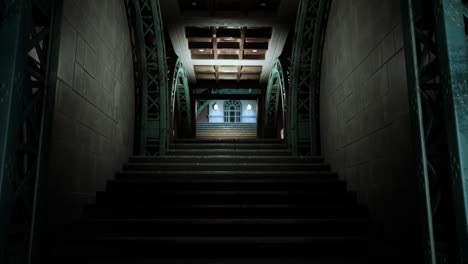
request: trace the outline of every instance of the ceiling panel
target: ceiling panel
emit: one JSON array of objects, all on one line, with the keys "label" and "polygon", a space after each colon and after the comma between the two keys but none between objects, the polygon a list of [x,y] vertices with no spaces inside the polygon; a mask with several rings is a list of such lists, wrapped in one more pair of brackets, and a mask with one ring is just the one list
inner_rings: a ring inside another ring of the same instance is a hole
[{"label": "ceiling panel", "polygon": [[213,66],[204,66],[196,65],[195,67],[194,65],[195,72],[198,73],[214,73],[215,71],[215,67]]},{"label": "ceiling panel", "polygon": [[179,0],[179,7],[183,15],[198,16],[227,17],[225,16],[240,17],[255,15],[259,14],[265,16],[273,16],[277,14],[280,0]]},{"label": "ceiling panel", "polygon": [[218,81],[227,80],[235,80],[239,81],[244,80],[259,80],[261,74],[263,69],[262,66],[251,66],[221,65],[217,66],[205,65],[195,65],[194,70],[196,74],[196,78],[200,80],[214,80]]},{"label": "ceiling panel", "polygon": [[239,72],[239,67],[237,66],[218,66],[219,72],[222,73],[230,73],[234,72],[235,73]]},{"label": "ceiling panel", "polygon": [[[228,27],[186,27],[185,31],[188,44],[193,59],[229,59],[240,60],[245,59],[260,60],[264,60],[269,47],[269,42],[271,41],[272,31],[272,27],[240,27],[236,28]],[[214,56],[197,56],[201,54],[211,54]],[[245,55],[249,57],[244,58]]]},{"label": "ceiling panel", "polygon": [[196,77],[197,79],[208,80],[215,80],[217,79],[215,73],[209,74],[211,73],[196,73]]},{"label": "ceiling panel", "polygon": [[258,80],[260,77],[260,73],[256,74],[250,74],[244,73],[243,75],[242,73],[240,80]]},{"label": "ceiling panel", "polygon": [[242,73],[261,73],[262,71],[262,66],[243,66],[242,69]]}]

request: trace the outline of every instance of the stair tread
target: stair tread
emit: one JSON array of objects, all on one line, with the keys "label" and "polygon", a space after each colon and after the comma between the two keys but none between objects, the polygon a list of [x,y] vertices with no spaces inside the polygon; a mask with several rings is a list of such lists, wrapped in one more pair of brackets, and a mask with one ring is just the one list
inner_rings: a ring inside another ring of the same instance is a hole
[{"label": "stair tread", "polygon": [[253,237],[245,236],[226,236],[222,237],[214,236],[157,236],[153,237],[141,236],[125,236],[115,237],[104,236],[91,238],[88,240],[120,240],[133,241],[137,240],[142,241],[152,241],[171,242],[176,244],[191,243],[228,243],[236,242],[241,244],[250,243],[258,244],[259,243],[303,243],[329,240],[327,241],[346,240],[364,240],[365,236],[251,236]]},{"label": "stair tread", "polygon": [[157,195],[188,195],[203,195],[218,196],[222,195],[229,196],[233,195],[240,196],[261,195],[272,196],[270,195],[281,196],[295,195],[306,196],[334,196],[341,195],[346,196],[352,194],[347,192],[336,194],[338,193],[320,192],[312,192],[299,190],[287,191],[280,190],[276,191],[266,190],[239,191],[230,191],[208,190],[183,190],[175,189],[173,190],[156,190],[150,194]]},{"label": "stair tread", "polygon": [[126,182],[130,183],[133,182],[138,182],[142,181],[146,182],[163,183],[168,182],[173,183],[171,182],[178,183],[207,183],[211,184],[224,183],[257,183],[261,184],[270,183],[318,183],[316,184],[325,183],[341,183],[339,180],[331,178],[329,179],[215,179],[217,178],[211,179],[175,179],[168,178],[164,179],[150,179],[146,180],[134,179],[117,179],[111,181]]},{"label": "stair tread", "polygon": [[[191,162],[180,162],[182,163],[177,163],[177,165],[182,166],[193,166],[197,165],[214,166],[226,166],[233,165],[256,166],[277,166],[275,167],[282,166],[290,166],[292,165],[306,167],[322,166],[326,166],[329,164],[323,163],[273,163],[259,162],[261,163],[255,162],[250,163],[244,162],[222,162],[218,163],[212,162],[203,163]],[[162,163],[146,163],[130,162],[126,164],[128,165],[141,166],[153,165],[166,166],[170,165],[174,165],[174,163],[160,162]]]},{"label": "stair tread", "polygon": [[85,207],[82,219],[74,223],[74,235],[67,241],[73,245],[58,254],[88,259],[92,258],[109,259],[162,256],[172,260],[180,255],[200,258],[208,254],[214,257],[230,256],[263,258],[273,255],[281,257],[290,256],[308,257],[325,255],[332,256],[338,251],[344,254],[354,254],[358,248],[367,243],[366,229],[369,223],[367,208],[356,203],[356,193],[347,191],[345,182],[340,180],[321,156],[294,156],[283,140],[193,138],[176,140],[169,145],[166,155],[157,157],[133,155],[114,179],[107,181],[107,191],[97,193],[96,202]]},{"label": "stair tread", "polygon": [[[177,209],[184,208],[219,209],[233,209],[231,208],[240,209],[299,209],[324,208],[334,208],[332,209],[341,208],[357,208],[361,206],[355,205],[349,205],[345,204],[339,205],[330,204],[320,205],[315,204],[311,205],[297,204],[246,204],[235,203],[233,204],[193,204],[175,205],[171,204],[166,207],[162,206],[158,204],[157,207],[160,208],[170,208]],[[125,208],[120,205],[119,204],[120,208]],[[142,207],[146,207],[146,205],[142,205]]]},{"label": "stair tread", "polygon": [[245,174],[249,174],[266,175],[264,174],[273,175],[283,175],[286,173],[290,174],[303,175],[319,174],[322,175],[324,174],[329,175],[336,175],[336,173],[327,171],[322,171],[318,172],[312,171],[311,172],[307,171],[277,171],[273,170],[257,171],[242,170],[238,171],[220,170],[214,170],[206,171],[208,170],[202,171],[204,170],[198,171],[161,171],[157,170],[145,171],[139,171],[123,170],[118,173],[123,173],[130,174],[128,173],[147,174],[163,173],[166,174],[187,174],[202,175],[209,174],[213,175],[220,174],[229,174],[234,175]]},{"label": "stair tread", "polygon": [[[166,152],[166,153],[171,152],[176,152],[187,151],[198,152],[202,150],[205,151],[217,151],[221,152],[222,151],[235,152],[244,151],[264,153],[275,152],[290,153],[291,151],[290,150],[285,148],[271,149],[254,149],[256,148],[250,149],[235,149],[227,147],[224,145],[218,145],[212,144],[218,147],[214,148],[204,149],[193,149],[189,147],[191,146],[187,146],[187,148],[169,148]],[[170,145],[172,146],[176,146],[180,147],[180,145],[175,144],[177,145]],[[185,146],[187,145],[182,145]]]},{"label": "stair tread", "polygon": [[[272,156],[260,156],[262,155],[254,156],[248,156],[226,155],[177,155],[176,157],[169,155],[154,157],[148,156],[132,156],[129,158],[134,159],[150,160],[153,159],[171,159],[175,158],[184,159],[194,158],[199,159],[204,159],[229,158],[233,160],[240,159],[252,159],[252,160],[264,158],[267,159],[272,159]],[[274,159],[289,159],[305,161],[315,160],[324,158],[320,156],[275,156]]]},{"label": "stair tread", "polygon": [[307,218],[287,219],[217,219],[197,219],[193,218],[189,219],[182,219],[178,218],[174,219],[84,219],[80,222],[87,223],[142,223],[165,224],[192,224],[190,225],[209,224],[215,225],[222,224],[289,224],[291,225],[305,223],[329,223],[333,222],[337,223],[348,222],[367,222],[369,219],[362,217],[350,217],[346,218],[313,218],[305,219]]}]

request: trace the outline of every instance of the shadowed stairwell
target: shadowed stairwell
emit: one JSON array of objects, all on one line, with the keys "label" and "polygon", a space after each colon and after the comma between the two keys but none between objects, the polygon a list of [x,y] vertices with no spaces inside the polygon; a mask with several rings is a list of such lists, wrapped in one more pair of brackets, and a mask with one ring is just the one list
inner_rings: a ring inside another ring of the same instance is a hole
[{"label": "shadowed stairwell", "polygon": [[171,144],[166,156],[157,157],[137,156],[131,158],[108,184],[106,191],[98,193],[96,204],[87,205],[82,219],[74,224],[74,230],[58,256],[79,263],[138,263],[146,261],[153,263],[350,263],[354,260],[361,262],[367,251],[367,209],[356,204],[356,194],[346,191],[346,183],[339,180],[321,157],[293,157],[285,144],[277,140],[193,140],[179,140]]},{"label": "shadowed stairwell", "polygon": [[468,0],[96,0],[0,0],[0,264],[151,264],[358,264],[468,264],[468,42]]}]

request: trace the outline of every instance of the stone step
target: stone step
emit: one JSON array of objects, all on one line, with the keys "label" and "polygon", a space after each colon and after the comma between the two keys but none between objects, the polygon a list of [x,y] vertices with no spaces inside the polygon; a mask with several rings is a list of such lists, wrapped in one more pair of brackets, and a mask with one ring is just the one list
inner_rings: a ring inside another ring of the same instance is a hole
[{"label": "stone step", "polygon": [[175,144],[170,144],[168,149],[229,149],[233,150],[242,149],[261,150],[259,149],[278,150],[283,150],[288,148],[286,144],[278,143],[273,144],[269,143],[177,143]]},{"label": "stone step", "polygon": [[[106,191],[96,193],[96,203],[85,207],[82,219],[73,225],[74,230],[67,241],[58,252],[58,258],[71,259],[73,263],[94,263],[89,260],[103,260],[118,263],[127,260],[137,264],[139,260],[156,260],[160,263],[170,263],[176,259],[185,258],[179,263],[212,263],[202,261],[208,258],[221,260],[217,264],[241,259],[259,264],[267,258],[293,264],[292,258],[316,260],[323,256],[341,256],[340,263],[348,263],[358,255],[362,255],[367,249],[368,209],[358,204],[356,194],[347,191],[345,182],[341,181],[320,156],[310,157],[293,156],[282,140],[234,139],[182,139],[173,141],[165,156],[157,157],[133,156],[114,179],[107,182]],[[332,262],[307,262],[321,264]]]},{"label": "stone step", "polygon": [[226,143],[245,144],[284,144],[284,140],[278,139],[206,139],[190,138],[186,138],[184,139],[174,139],[173,143],[195,143],[199,144],[216,143]]},{"label": "stone step", "polygon": [[[365,258],[365,254],[358,256],[327,256],[287,257],[262,257],[248,258],[236,256],[222,257],[209,257],[211,256],[193,257],[195,256],[185,258],[181,256],[167,258],[163,257],[135,258],[116,258],[112,259],[94,258],[86,258],[86,264],[354,264],[377,263],[379,261],[370,262]],[[83,264],[83,259],[79,258],[68,259],[66,260],[59,261],[60,263]],[[365,249],[361,249],[362,253],[366,251]]]},{"label": "stone step", "polygon": [[247,257],[270,256],[282,257],[289,256],[322,256],[339,253],[341,256],[362,253],[360,249],[366,248],[367,238],[360,236],[251,236],[247,237],[237,236],[157,236],[153,237],[119,236],[102,236],[84,239],[76,239],[69,241],[69,249],[66,248],[58,254],[70,256],[75,253],[77,257],[116,257],[120,258],[131,257],[149,257],[156,256],[179,257],[181,253],[186,257],[199,257],[203,256],[220,257]]},{"label": "stone step", "polygon": [[74,236],[82,237],[90,235],[98,235],[115,236],[119,235],[130,236],[266,236],[270,235],[283,236],[297,236],[301,235],[310,236],[328,236],[351,235],[359,235],[366,231],[368,223],[367,218],[325,218],[321,219],[85,219],[73,224]]},{"label": "stone step", "polygon": [[202,171],[213,170],[218,171],[222,170],[233,171],[268,171],[272,170],[283,171],[324,171],[329,170],[329,165],[321,163],[244,163],[240,162],[240,163],[231,162],[229,163],[128,163],[123,166],[123,170],[136,171]]},{"label": "stone step", "polygon": [[224,155],[241,156],[239,155],[246,156],[284,156],[291,155],[291,151],[287,149],[237,149],[225,148],[195,149],[191,149],[187,148],[185,149],[168,149],[166,153],[167,156],[190,155],[194,156],[197,155],[203,156],[212,155]]},{"label": "stone step", "polygon": [[218,171],[214,170],[200,171],[160,171],[156,170],[152,171],[135,171],[127,170],[116,173],[116,179],[131,180],[136,180],[140,179],[145,180],[158,180],[162,182],[175,182],[200,181],[229,181],[233,183],[240,181],[248,181],[252,182],[257,181],[267,181],[288,182],[299,182],[297,183],[319,180],[333,180],[337,179],[337,174],[329,171],[273,171],[269,170],[259,171],[226,171],[222,170]]},{"label": "stone step", "polygon": [[316,157],[306,157],[284,156],[277,156],[273,157],[269,156],[247,156],[225,155],[182,155],[174,156],[168,155],[170,156],[161,156],[157,157],[145,156],[133,156],[129,158],[129,163],[168,163],[172,162],[183,163],[227,163],[231,162],[242,163],[289,163],[293,162],[300,163],[323,163],[323,158],[318,156]]},{"label": "stone step", "polygon": [[347,205],[351,205],[356,202],[356,195],[353,193],[322,192],[324,193],[292,192],[270,191],[254,191],[250,192],[244,191],[240,192],[220,191],[152,191],[149,189],[135,189],[122,191],[121,188],[111,188],[106,192],[98,192],[96,198],[97,204],[105,205],[145,206],[149,208],[153,208],[163,206],[179,206],[208,203],[215,205],[257,204],[271,204],[286,203],[300,205],[327,205],[332,204]]},{"label": "stone step", "polygon": [[356,204],[338,205],[328,204],[313,205],[283,204],[250,204],[204,204],[180,205],[163,205],[156,207],[149,207],[144,204],[135,204],[130,207],[116,205],[112,206],[95,204],[85,207],[85,215],[87,218],[110,219],[134,218],[135,219],[157,219],[179,218],[184,219],[197,218],[216,219],[231,218],[254,219],[315,218],[358,217],[367,216],[367,209]]},{"label": "stone step", "polygon": [[335,193],[346,191],[346,183],[333,178],[327,179],[310,179],[306,180],[296,179],[298,180],[284,178],[279,180],[273,179],[263,179],[259,180],[249,179],[188,179],[153,179],[149,178],[145,179],[133,178],[129,178],[123,179],[110,180],[107,184],[107,191],[118,190],[116,191],[135,190],[141,191],[149,188],[153,192],[160,191],[171,190],[190,191],[254,191],[303,191],[311,193],[314,192],[329,192]]}]

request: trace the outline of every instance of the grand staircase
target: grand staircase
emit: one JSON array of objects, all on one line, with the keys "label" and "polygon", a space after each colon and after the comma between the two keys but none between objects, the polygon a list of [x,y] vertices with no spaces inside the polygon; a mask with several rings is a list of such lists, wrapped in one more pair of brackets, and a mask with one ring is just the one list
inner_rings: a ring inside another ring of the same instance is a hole
[{"label": "grand staircase", "polygon": [[96,203],[87,207],[81,220],[74,224],[73,232],[57,254],[60,259],[66,258],[66,263],[201,263],[208,264],[241,263],[363,263],[367,248],[367,232],[368,220],[366,208],[358,205],[355,194],[346,191],[346,184],[338,179],[321,157],[294,157],[281,141],[237,140],[179,140],[172,145],[166,156],[158,157],[134,156],[116,175],[115,179],[108,182],[106,191],[97,193]]},{"label": "grand staircase", "polygon": [[255,139],[257,136],[257,123],[196,123],[196,137],[199,139],[234,139]]}]

